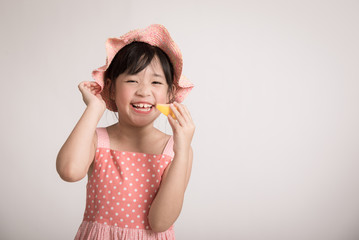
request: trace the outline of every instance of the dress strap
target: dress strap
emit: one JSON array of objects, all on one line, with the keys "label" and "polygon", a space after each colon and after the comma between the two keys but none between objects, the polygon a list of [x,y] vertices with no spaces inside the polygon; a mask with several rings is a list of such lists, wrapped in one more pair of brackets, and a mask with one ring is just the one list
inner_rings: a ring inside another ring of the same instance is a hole
[{"label": "dress strap", "polygon": [[173,142],[173,137],[172,135],[169,139],[163,152],[163,154],[165,154],[173,158],[174,156],[173,148],[174,140]]},{"label": "dress strap", "polygon": [[98,127],[100,128],[96,128],[98,142],[97,145],[98,148],[110,148],[110,144],[109,137],[107,130],[105,127]]}]

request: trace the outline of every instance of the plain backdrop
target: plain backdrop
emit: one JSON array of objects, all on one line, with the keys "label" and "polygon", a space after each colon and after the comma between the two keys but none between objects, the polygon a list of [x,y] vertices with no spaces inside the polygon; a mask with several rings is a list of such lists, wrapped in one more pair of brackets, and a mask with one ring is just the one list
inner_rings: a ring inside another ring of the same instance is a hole
[{"label": "plain backdrop", "polygon": [[[1,0],[0,7],[1,42],[0,46],[1,86],[0,102],[1,106],[0,239],[8,240],[19,239],[54,240],[73,239],[81,222],[85,207],[87,177],[76,183],[63,182],[56,172],[55,163],[58,152],[82,114],[85,106],[77,86],[82,81],[90,81],[92,70],[105,64],[105,40],[110,37],[118,37],[132,29],[143,28],[153,23],[163,24],[180,47],[184,58],[183,74],[194,83],[195,87],[184,103],[190,111],[196,124],[196,132],[193,140],[194,160],[191,179],[186,194],[183,209],[175,224],[176,237],[180,240],[205,239],[276,240],[359,240],[359,1],[302,1],[225,1],[162,0],[156,1],[30,0]],[[113,113],[106,111],[98,126],[108,126],[116,121]],[[157,127],[168,133],[172,130],[164,117],[155,122]]]}]

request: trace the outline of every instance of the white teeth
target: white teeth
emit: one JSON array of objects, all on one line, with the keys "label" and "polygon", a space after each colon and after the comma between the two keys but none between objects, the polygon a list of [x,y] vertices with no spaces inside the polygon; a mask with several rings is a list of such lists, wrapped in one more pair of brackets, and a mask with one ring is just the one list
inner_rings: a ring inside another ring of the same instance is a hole
[{"label": "white teeth", "polygon": [[132,104],[136,107],[141,108],[151,108],[152,106],[153,105],[145,104]]}]

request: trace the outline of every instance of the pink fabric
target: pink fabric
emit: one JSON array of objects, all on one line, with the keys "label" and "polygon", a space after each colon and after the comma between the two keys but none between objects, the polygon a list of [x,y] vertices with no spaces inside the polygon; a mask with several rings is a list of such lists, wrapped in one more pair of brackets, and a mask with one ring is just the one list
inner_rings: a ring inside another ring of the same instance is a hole
[{"label": "pink fabric", "polygon": [[132,239],[175,239],[174,234],[173,227],[162,233],[155,233],[151,231],[147,217],[152,202],[155,197],[161,182],[162,175],[164,171],[173,158],[173,139],[171,137],[166,146],[163,154],[156,155],[150,154],[118,151],[110,149],[110,142],[106,128],[97,128],[98,142],[92,174],[88,179],[87,190],[86,208],[83,220],[75,238],[76,240],[91,239],[119,239],[123,240]]},{"label": "pink fabric", "polygon": [[110,240],[130,240],[128,239],[135,240],[171,240],[175,239],[174,231],[172,226],[169,230],[159,233],[155,233],[149,230],[139,229],[122,228],[113,226],[106,225],[98,223],[83,221],[75,238],[75,240],[103,239]]}]

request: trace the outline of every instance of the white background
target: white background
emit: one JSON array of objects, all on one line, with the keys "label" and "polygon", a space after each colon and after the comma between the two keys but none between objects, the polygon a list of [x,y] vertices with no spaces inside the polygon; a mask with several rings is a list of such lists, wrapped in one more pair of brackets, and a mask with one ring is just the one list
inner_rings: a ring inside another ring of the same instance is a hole
[{"label": "white background", "polygon": [[[105,63],[105,42],[108,37],[118,37],[132,29],[143,28],[153,23],[164,24],[182,50],[184,61],[183,72],[196,86],[184,103],[190,110],[197,127],[193,141],[194,155],[193,171],[182,212],[175,225],[177,239],[306,240],[359,240],[359,1],[208,1],[183,0],[179,1],[95,1],[45,0],[19,1],[1,0],[0,7],[1,43],[0,47],[1,85],[0,103],[1,107],[0,238],[5,240],[20,239],[73,239],[81,222],[85,206],[85,192],[86,178],[76,183],[68,183],[61,180],[56,171],[55,164],[57,153],[86,108],[77,86],[80,81],[91,80],[91,71]],[[99,125],[106,126],[114,122],[113,113],[106,111]],[[170,131],[169,125],[164,118],[156,123],[159,128]]]}]

